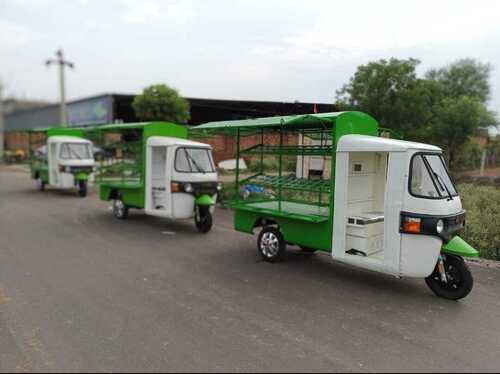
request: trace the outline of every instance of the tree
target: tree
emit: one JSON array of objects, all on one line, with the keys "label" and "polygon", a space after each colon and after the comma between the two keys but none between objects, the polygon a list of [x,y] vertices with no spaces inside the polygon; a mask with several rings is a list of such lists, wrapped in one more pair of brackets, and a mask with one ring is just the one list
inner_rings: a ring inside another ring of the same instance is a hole
[{"label": "tree", "polygon": [[463,59],[443,68],[430,70],[426,74],[427,80],[440,86],[440,94],[438,100],[430,109],[433,113],[428,133],[433,142],[443,147],[447,153],[450,169],[457,169],[456,160],[456,155],[473,135],[477,134],[478,130],[497,124],[494,116],[486,107],[490,94],[490,85],[489,81],[491,68],[489,64],[484,64],[473,59]]},{"label": "tree", "polygon": [[426,78],[433,81],[440,82],[447,97],[454,98],[458,98],[462,96],[467,96],[472,98],[476,98],[481,102],[486,104],[490,96],[490,84],[489,82],[491,70],[491,66],[472,59],[468,58],[457,61],[446,67],[438,69],[432,69],[426,73]]},{"label": "tree", "polygon": [[171,88],[164,84],[157,84],[145,88],[142,93],[134,98],[132,105],[137,117],[142,120],[151,121],[167,121],[182,124],[186,124],[190,118],[189,109],[189,104],[185,99],[181,97],[175,89]]},{"label": "tree", "polygon": [[424,109],[432,99],[432,92],[436,91],[435,84],[417,78],[415,69],[420,62],[416,59],[400,60],[394,58],[389,60],[381,60],[359,66],[348,84],[344,85],[337,93],[336,100],[336,105],[343,110],[349,109],[362,111],[368,113],[378,120],[381,126],[390,128],[400,133],[406,137],[415,133],[420,125],[427,122],[426,116],[428,112]]},{"label": "tree", "polygon": [[447,155],[450,169],[455,170],[456,168],[455,162],[456,158],[456,154],[462,152],[462,148],[467,142],[470,136],[476,133],[478,129],[486,127],[494,122],[494,119],[483,104],[478,98],[466,96],[461,96],[456,99],[449,97],[443,99],[435,109],[436,114],[431,128],[432,136],[435,140],[435,142],[443,147]]},{"label": "tree", "polygon": [[496,124],[493,113],[488,112],[486,105],[490,94],[489,78],[491,69],[489,65],[478,62],[472,59],[464,59],[443,68],[430,70],[423,79],[417,77],[416,71],[419,61],[414,59],[403,60],[391,59],[371,62],[366,65],[359,66],[355,74],[341,90],[337,91],[336,104],[341,110],[359,110],[368,113],[378,120],[381,126],[390,128],[401,134],[405,139],[414,140],[440,145],[446,150],[451,168],[455,168],[456,154],[478,130]]}]

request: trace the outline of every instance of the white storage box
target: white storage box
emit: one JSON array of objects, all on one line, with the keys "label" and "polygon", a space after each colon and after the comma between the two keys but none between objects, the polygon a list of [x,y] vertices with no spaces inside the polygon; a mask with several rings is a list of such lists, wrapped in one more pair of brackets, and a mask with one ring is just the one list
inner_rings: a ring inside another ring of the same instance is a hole
[{"label": "white storage box", "polygon": [[383,250],[384,222],[384,217],[383,212],[368,212],[353,216],[348,218],[346,237],[346,250],[349,251],[353,249],[367,256],[374,254]]}]

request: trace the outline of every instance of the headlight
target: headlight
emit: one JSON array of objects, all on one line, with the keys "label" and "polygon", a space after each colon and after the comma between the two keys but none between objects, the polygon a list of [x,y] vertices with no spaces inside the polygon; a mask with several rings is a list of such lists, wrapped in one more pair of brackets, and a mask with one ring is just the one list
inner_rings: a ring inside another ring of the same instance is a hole
[{"label": "headlight", "polygon": [[436,230],[438,234],[441,234],[443,232],[444,228],[444,223],[442,219],[438,220],[438,221],[436,225]]},{"label": "headlight", "polygon": [[193,192],[193,188],[192,184],[188,183],[187,183],[185,184],[184,185],[184,191],[187,193],[191,193]]},{"label": "headlight", "polygon": [[223,188],[222,182],[221,184],[220,181],[217,185],[217,191],[221,191]]}]

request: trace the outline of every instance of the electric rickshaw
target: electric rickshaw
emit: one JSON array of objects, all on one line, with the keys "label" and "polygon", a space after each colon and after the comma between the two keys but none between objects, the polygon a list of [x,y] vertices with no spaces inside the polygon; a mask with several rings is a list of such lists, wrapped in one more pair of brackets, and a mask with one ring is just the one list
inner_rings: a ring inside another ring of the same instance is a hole
[{"label": "electric rickshaw", "polygon": [[[195,131],[200,136],[219,134],[233,135],[236,140],[236,163],[242,157],[261,166],[255,174],[241,178],[237,164],[234,199],[227,204],[234,210],[234,226],[236,230],[250,234],[258,231],[257,248],[263,259],[272,262],[283,258],[287,245],[299,246],[305,252],[323,251],[330,253],[333,259],[354,266],[400,277],[423,278],[436,295],[449,299],[461,299],[472,290],[473,278],[463,257],[476,257],[479,253],[461,238],[465,228],[466,215],[456,188],[450,176],[440,148],[431,145],[388,138],[389,130],[380,128],[375,118],[360,112],[338,112],[208,123],[196,127]],[[321,176],[306,174],[308,157],[322,157],[324,170]],[[266,166],[268,157],[274,157],[277,167],[270,171]],[[253,193],[241,193],[250,189]],[[243,150],[241,144],[248,145]]]}]

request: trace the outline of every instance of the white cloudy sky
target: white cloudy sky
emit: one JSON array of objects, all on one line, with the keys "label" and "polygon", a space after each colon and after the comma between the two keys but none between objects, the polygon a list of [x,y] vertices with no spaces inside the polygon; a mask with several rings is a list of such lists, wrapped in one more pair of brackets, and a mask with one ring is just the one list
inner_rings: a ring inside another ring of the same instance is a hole
[{"label": "white cloudy sky", "polygon": [[76,71],[67,73],[69,98],[78,98],[105,92],[135,93],[150,83],[165,82],[177,88],[184,96],[217,98],[332,102],[337,89],[350,78],[358,65],[375,59],[395,57],[402,58],[414,57],[421,60],[420,73],[431,67],[441,66],[463,57],[474,57],[493,66],[491,108],[500,111],[500,1],[494,0],[365,0],[184,0],[0,0],[0,74],[8,88],[8,93],[39,99],[58,100],[57,69],[44,67],[43,61],[52,55],[57,48],[63,47],[68,58],[76,63]]}]

